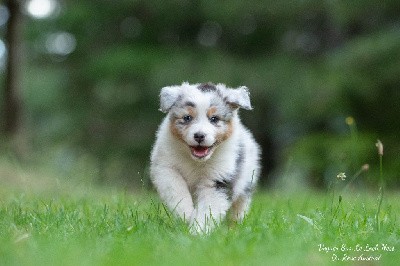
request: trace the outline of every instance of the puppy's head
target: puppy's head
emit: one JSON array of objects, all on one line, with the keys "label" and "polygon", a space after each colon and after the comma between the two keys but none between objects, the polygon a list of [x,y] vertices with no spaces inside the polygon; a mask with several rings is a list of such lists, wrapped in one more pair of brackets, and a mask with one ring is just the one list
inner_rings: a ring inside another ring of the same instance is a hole
[{"label": "puppy's head", "polygon": [[204,161],[209,159],[218,145],[230,137],[234,129],[233,120],[237,113],[237,108],[252,109],[248,91],[246,87],[240,87],[235,89],[228,88],[222,84],[215,85],[210,83],[202,84],[193,84],[183,83],[182,85],[165,87],[161,90],[160,99],[161,106],[160,110],[169,114],[170,124],[170,129],[174,137],[180,140],[186,146],[188,151],[194,160]]}]

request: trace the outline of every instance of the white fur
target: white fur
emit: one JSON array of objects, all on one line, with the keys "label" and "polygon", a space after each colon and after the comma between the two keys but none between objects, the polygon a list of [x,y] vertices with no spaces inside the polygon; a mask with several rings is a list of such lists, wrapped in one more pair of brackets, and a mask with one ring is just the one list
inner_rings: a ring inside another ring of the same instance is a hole
[{"label": "white fur", "polygon": [[[208,120],[204,112],[216,94],[211,92],[203,92],[198,89],[199,84],[190,85],[184,82],[181,86],[165,87],[161,93],[161,110],[168,113],[161,124],[157,133],[156,140],[151,156],[151,179],[161,198],[170,210],[189,223],[193,232],[208,232],[225,217],[229,209],[232,219],[241,221],[244,217],[249,208],[251,200],[251,192],[257,181],[260,169],[259,163],[260,149],[250,132],[245,128],[241,122],[236,109],[232,113],[232,135],[213,149],[213,152],[203,159],[194,158],[190,151],[189,145],[195,145],[192,135],[200,130],[206,134],[205,144],[211,146],[215,140],[216,129]],[[196,104],[196,108],[199,112],[199,117],[191,124],[183,141],[175,136],[170,130],[171,114],[170,110],[178,99],[182,99],[182,97]],[[247,89],[242,87],[236,90],[227,88],[222,83],[215,86],[224,99],[227,105],[234,103],[238,107],[251,109],[250,101]],[[217,185],[218,180],[223,180],[228,182],[230,187],[221,187]]]}]

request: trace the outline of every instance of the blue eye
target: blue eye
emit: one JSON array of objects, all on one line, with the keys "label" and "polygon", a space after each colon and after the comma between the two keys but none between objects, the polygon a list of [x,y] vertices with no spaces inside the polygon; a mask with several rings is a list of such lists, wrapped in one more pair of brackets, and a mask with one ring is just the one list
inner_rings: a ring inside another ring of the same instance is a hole
[{"label": "blue eye", "polygon": [[220,118],[216,116],[213,116],[209,119],[211,123],[215,124],[219,122],[220,120]]},{"label": "blue eye", "polygon": [[190,115],[185,115],[187,116],[183,116],[183,118],[182,118],[185,123],[191,122],[190,121],[194,118]]}]

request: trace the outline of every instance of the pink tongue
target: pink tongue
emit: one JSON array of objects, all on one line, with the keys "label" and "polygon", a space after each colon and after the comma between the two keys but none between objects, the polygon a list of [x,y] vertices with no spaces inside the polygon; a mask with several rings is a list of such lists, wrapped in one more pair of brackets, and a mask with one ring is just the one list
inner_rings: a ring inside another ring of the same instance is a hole
[{"label": "pink tongue", "polygon": [[208,151],[208,147],[193,147],[192,150],[193,154],[198,157],[203,157],[207,155]]}]

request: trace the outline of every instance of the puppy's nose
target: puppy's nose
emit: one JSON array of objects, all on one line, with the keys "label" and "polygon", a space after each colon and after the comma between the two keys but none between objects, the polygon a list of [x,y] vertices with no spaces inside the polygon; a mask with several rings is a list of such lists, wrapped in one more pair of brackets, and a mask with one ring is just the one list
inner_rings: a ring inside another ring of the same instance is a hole
[{"label": "puppy's nose", "polygon": [[204,141],[205,137],[205,134],[202,132],[198,132],[194,134],[194,137],[195,141],[199,143],[199,144]]}]

